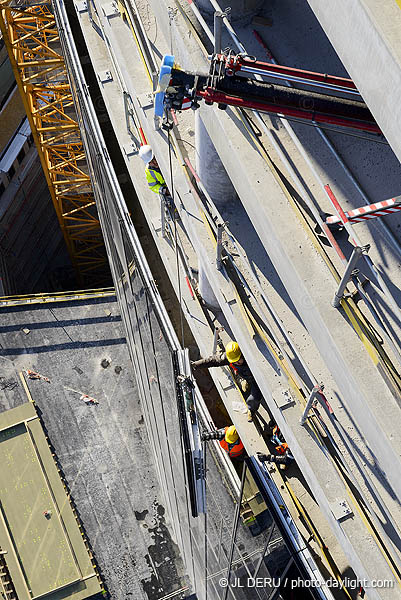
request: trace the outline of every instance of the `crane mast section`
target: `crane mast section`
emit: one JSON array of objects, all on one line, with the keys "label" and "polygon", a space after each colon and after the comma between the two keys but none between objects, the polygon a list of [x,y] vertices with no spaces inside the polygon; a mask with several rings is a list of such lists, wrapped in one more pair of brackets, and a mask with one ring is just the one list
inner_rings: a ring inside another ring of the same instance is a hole
[{"label": "crane mast section", "polygon": [[90,287],[104,283],[107,260],[90,177],[69,79],[61,47],[60,39],[51,2],[32,3],[24,2],[17,5],[9,0],[0,0],[0,27],[23,102],[57,216],[69,254],[80,284]]}]

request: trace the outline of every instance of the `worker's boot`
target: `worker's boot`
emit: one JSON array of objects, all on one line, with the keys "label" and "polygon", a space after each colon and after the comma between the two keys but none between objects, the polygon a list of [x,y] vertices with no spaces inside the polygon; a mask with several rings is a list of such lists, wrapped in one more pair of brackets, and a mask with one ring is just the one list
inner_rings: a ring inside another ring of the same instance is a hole
[{"label": "worker's boot", "polygon": [[248,422],[253,422],[254,413],[249,409],[248,408],[247,415],[248,418],[247,419]]}]

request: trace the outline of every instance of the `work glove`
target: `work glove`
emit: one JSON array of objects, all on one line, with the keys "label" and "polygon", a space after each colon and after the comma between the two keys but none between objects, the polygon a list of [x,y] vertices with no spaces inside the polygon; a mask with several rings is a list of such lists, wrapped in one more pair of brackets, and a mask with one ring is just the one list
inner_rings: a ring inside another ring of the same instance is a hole
[{"label": "work glove", "polygon": [[239,382],[239,386],[243,393],[247,393],[249,388],[248,382],[244,379],[241,379]]},{"label": "work glove", "polygon": [[195,371],[197,369],[197,365],[195,361],[190,361],[192,371]]},{"label": "work glove", "polygon": [[168,188],[165,186],[164,186],[160,189],[160,193],[165,196],[168,195],[169,195]]}]

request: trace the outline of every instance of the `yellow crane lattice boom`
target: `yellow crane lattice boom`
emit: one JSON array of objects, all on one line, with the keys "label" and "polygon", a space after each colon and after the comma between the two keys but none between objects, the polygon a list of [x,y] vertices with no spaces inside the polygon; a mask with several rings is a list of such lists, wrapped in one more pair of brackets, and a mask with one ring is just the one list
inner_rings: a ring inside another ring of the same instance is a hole
[{"label": "yellow crane lattice boom", "polygon": [[86,159],[55,19],[51,1],[35,2],[19,2],[7,0],[0,0],[0,27],[27,114],[34,139],[67,248],[81,284],[87,286],[95,286],[104,283],[108,276],[107,259]]}]

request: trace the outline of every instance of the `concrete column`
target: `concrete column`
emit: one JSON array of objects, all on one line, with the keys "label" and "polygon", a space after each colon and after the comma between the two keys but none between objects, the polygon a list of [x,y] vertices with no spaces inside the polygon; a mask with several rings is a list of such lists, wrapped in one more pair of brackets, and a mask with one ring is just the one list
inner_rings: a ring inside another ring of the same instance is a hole
[{"label": "concrete column", "polygon": [[202,263],[198,260],[199,271],[198,288],[200,294],[205,302],[212,308],[219,309],[219,304],[216,298],[208,280],[204,269]]},{"label": "concrete column", "polygon": [[[196,156],[196,170],[204,186],[219,210],[221,205],[234,200],[236,196],[235,190],[228,176],[203,123],[200,116],[200,110],[195,111],[195,134]],[[205,273],[203,266],[199,259],[199,292],[206,303],[213,307],[218,308],[219,306]]]},{"label": "concrete column", "polygon": [[[200,116],[199,108],[195,113],[195,134],[196,156],[196,170],[203,184],[218,209],[223,204],[235,200],[236,193],[232,183],[209,136],[205,126]],[[207,107],[210,111],[212,108]]]},{"label": "concrete column", "polygon": [[[265,0],[230,0],[229,2],[223,3],[219,2],[221,9],[223,12],[227,5],[231,7],[231,11],[230,20],[234,22],[239,19],[243,22],[249,19],[249,20],[261,10],[265,3]],[[212,15],[215,11],[210,1],[211,0],[196,0],[196,4],[203,14]]]}]

